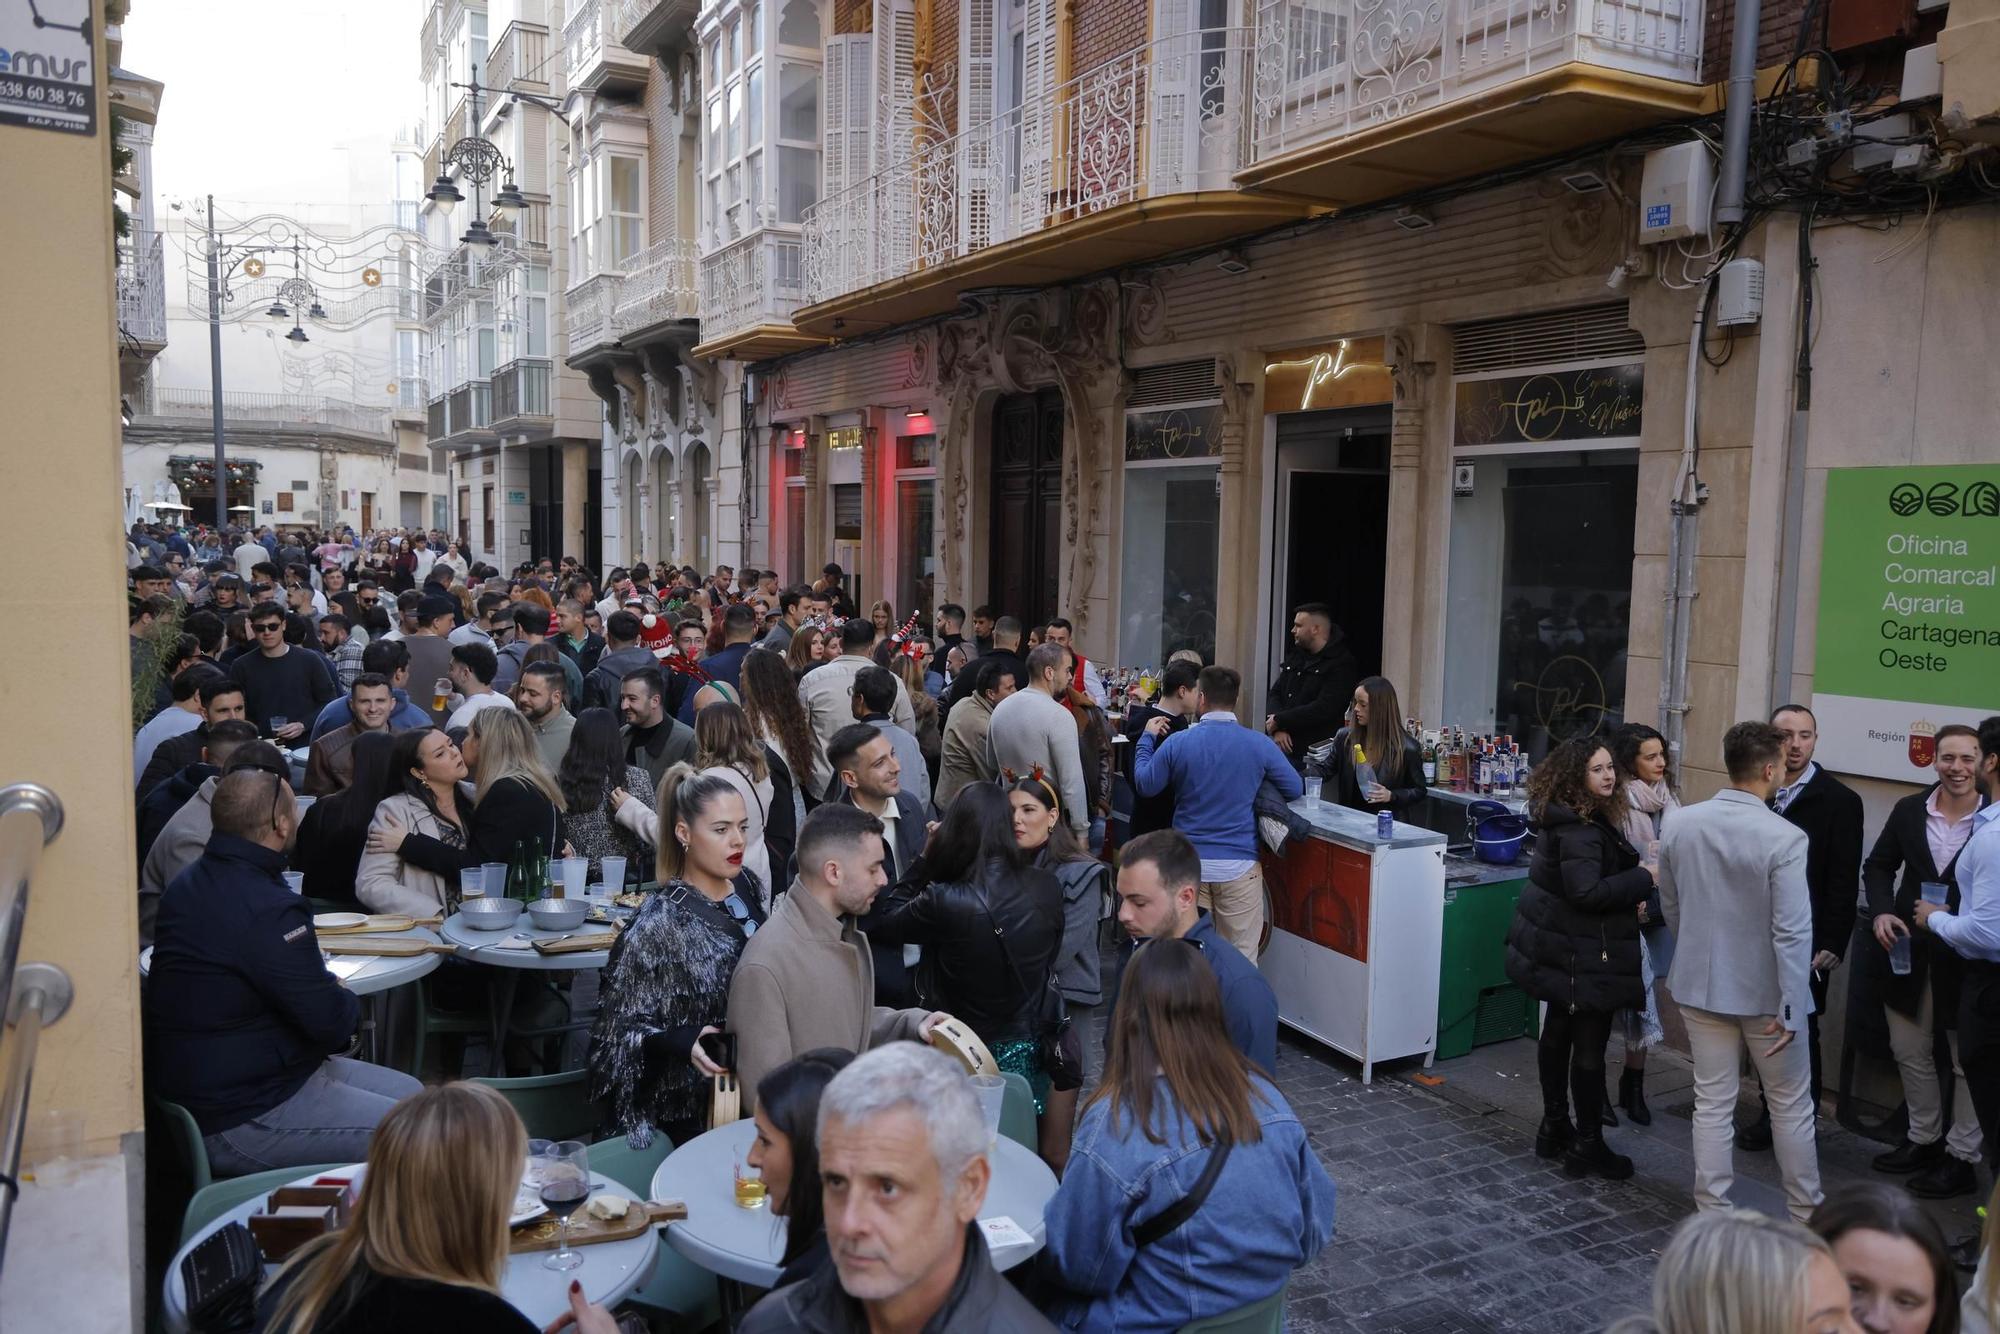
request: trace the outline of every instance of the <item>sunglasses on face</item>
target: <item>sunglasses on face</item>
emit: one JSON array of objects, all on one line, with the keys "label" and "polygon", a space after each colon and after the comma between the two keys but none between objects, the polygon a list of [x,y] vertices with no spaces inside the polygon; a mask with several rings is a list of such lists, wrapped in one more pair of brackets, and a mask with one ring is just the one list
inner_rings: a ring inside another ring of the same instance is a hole
[{"label": "sunglasses on face", "polygon": [[372,607],[378,605],[381,600],[378,596],[370,598],[362,598],[358,599],[360,605]]},{"label": "sunglasses on face", "polygon": [[284,622],[268,622],[258,624],[252,627],[255,632],[261,634],[283,632]]}]

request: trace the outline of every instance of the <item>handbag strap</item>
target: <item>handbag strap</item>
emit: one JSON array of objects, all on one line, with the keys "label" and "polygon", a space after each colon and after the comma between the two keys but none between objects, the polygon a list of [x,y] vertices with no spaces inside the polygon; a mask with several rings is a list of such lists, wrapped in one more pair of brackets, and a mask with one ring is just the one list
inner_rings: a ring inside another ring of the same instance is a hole
[{"label": "handbag strap", "polygon": [[1134,1229],[1133,1235],[1135,1247],[1152,1245],[1181,1226],[1197,1213],[1210,1193],[1234,1146],[1224,1141],[1213,1145],[1203,1170],[1187,1194],[1170,1206]]}]

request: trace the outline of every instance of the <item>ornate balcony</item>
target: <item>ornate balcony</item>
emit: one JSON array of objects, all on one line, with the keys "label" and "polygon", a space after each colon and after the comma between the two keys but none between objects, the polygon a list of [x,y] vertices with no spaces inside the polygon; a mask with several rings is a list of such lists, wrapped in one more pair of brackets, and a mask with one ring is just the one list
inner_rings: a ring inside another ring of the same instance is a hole
[{"label": "ornate balcony", "polygon": [[661,54],[689,47],[693,42],[693,28],[701,7],[699,0],[619,0],[620,41],[628,50]]},{"label": "ornate balcony", "polygon": [[570,289],[565,296],[564,326],[568,341],[567,359],[572,366],[582,359],[617,342],[612,320],[618,277],[611,274],[597,274]]},{"label": "ornate balcony", "polygon": [[693,242],[675,238],[654,244],[631,259],[612,289],[612,322],[614,335],[622,339],[665,323],[698,319],[697,259]]},{"label": "ornate balcony", "polygon": [[124,245],[116,276],[119,331],[135,343],[145,360],[165,346],[167,338],[164,284],[163,237],[159,231],[135,231]]},{"label": "ornate balcony", "polygon": [[[549,30],[543,25],[516,21],[509,24],[492,49],[485,75],[485,82],[495,89],[507,90],[517,87],[524,91],[546,94],[549,90],[548,61]],[[503,105],[507,99],[497,96],[491,99],[494,106]]]},{"label": "ornate balcony", "polygon": [[1249,143],[1252,161],[1239,178],[1246,185],[1299,193],[1334,204],[1353,204],[1564,151],[1705,109],[1706,91],[1698,81],[1704,24],[1701,0],[1259,0]]},{"label": "ornate balcony", "polygon": [[693,350],[695,355],[753,360],[819,344],[821,338],[801,335],[792,322],[803,296],[802,240],[789,232],[762,229],[700,259],[699,292],[703,342]]},{"label": "ornate balcony", "polygon": [[[1048,283],[1220,240],[1304,216],[1310,210],[1294,202],[1241,194],[1233,180],[1245,164],[1252,39],[1248,29],[1210,29],[1164,38],[1123,54],[1057,88],[1052,95],[945,139],[922,144],[914,154],[808,209],[804,229],[804,301],[796,327],[815,334],[853,333],[951,310],[966,287]],[[716,318],[704,288],[704,318]]]},{"label": "ornate balcony", "polygon": [[[322,428],[382,439],[393,438],[391,408],[318,396],[226,390],[222,400],[224,421],[245,425],[278,428]],[[169,419],[212,420],[212,396],[208,389],[161,388],[154,391],[141,415]]]},{"label": "ornate balcony", "polygon": [[563,29],[565,64],[570,91],[638,93],[644,89],[650,61],[620,44],[622,13],[618,0],[582,0],[566,21]]},{"label": "ornate balcony", "polygon": [[493,442],[497,437],[493,429],[491,386],[487,380],[471,380],[463,383],[432,400],[428,406],[427,421],[428,442],[433,448],[446,447],[458,448]]},{"label": "ornate balcony", "polygon": [[546,428],[551,418],[551,362],[544,358],[523,358],[495,369],[491,383],[492,425],[498,432],[513,432]]}]

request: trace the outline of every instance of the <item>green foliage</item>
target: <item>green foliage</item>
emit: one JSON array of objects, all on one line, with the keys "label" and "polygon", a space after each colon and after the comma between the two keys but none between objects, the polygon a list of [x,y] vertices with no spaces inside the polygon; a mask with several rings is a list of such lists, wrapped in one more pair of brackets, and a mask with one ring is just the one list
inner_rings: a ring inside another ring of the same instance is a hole
[{"label": "green foliage", "polygon": [[134,655],[132,689],[130,704],[132,730],[134,734],[154,715],[158,688],[166,680],[173,665],[171,658],[176,644],[183,632],[181,626],[182,604],[173,598],[174,605],[167,615],[156,620]]}]

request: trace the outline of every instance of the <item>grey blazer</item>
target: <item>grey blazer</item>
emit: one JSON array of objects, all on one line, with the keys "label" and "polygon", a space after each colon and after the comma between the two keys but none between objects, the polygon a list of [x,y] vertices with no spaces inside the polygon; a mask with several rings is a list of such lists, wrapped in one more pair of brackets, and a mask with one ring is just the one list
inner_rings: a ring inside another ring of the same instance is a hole
[{"label": "grey blazer", "polygon": [[1776,1016],[1790,1031],[1803,1032],[1812,1009],[1809,980],[1812,951],[1812,912],[1805,874],[1807,835],[1749,793],[1726,788],[1710,800],[1681,808],[1663,827],[1659,884],[1664,915],[1678,942],[1666,983],[1678,1004],[1728,1016]]}]

